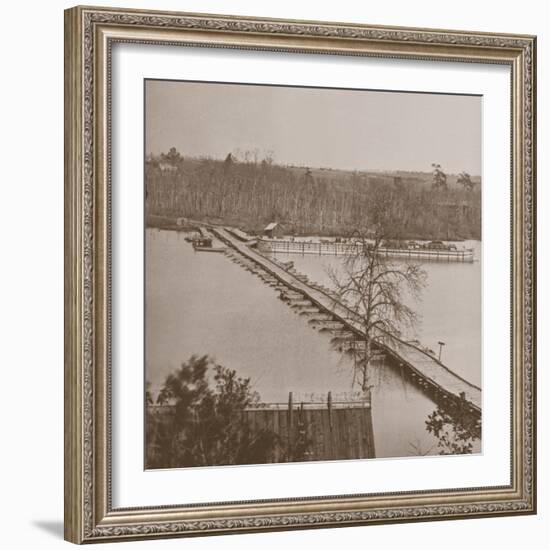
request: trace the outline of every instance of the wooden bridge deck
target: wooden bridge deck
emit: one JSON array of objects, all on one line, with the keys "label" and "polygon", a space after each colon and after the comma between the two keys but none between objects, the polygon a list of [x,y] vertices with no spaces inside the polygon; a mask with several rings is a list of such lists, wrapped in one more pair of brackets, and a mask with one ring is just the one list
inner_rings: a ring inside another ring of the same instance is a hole
[{"label": "wooden bridge deck", "polygon": [[[465,399],[477,413],[481,411],[482,401],[481,389],[463,378],[454,372],[427,352],[413,345],[387,333],[383,333],[383,351],[394,358],[401,365],[408,367],[414,376],[417,376],[422,384],[428,384],[444,395],[458,399]],[[211,230],[223,241],[242,255],[258,265],[290,289],[298,293],[316,305],[321,310],[329,313],[358,335],[363,333],[360,318],[354,312],[323,290],[287,271],[275,262],[253,250],[223,228],[210,226]]]}]

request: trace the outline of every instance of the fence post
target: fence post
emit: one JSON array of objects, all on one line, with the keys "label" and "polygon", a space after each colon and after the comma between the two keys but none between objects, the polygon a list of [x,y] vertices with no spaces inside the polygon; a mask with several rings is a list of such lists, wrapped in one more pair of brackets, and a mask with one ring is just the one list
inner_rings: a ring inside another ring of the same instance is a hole
[{"label": "fence post", "polygon": [[290,428],[292,426],[293,412],[293,393],[289,391],[288,406],[288,422]]},{"label": "fence post", "polygon": [[331,391],[328,392],[327,403],[328,408],[329,426],[332,431],[332,396]]},{"label": "fence post", "polygon": [[288,435],[287,444],[287,458],[291,461],[293,457],[291,456],[292,452],[292,447],[293,433],[292,429],[293,413],[293,396],[292,392],[289,392],[288,404],[287,419],[287,437]]}]

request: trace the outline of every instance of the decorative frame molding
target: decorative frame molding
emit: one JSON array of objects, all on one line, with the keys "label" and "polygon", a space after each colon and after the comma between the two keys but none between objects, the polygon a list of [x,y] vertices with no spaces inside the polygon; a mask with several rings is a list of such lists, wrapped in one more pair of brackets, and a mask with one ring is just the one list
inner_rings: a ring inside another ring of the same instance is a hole
[{"label": "decorative frame molding", "polygon": [[[65,11],[65,539],[78,543],[189,535],[278,530],[536,513],[536,381],[535,364],[536,332],[535,259],[536,154],[535,149],[536,37],[527,36],[297,21],[81,7]],[[116,41],[228,48],[506,64],[512,71],[512,333],[512,484],[504,487],[297,499],[139,509],[113,509],[111,504],[110,437],[110,189],[110,46]]]}]

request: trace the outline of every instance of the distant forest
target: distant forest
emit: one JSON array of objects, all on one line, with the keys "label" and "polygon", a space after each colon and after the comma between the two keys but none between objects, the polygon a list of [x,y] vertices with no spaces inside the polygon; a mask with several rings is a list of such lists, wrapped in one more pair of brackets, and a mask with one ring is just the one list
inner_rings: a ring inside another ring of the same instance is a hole
[{"label": "distant forest", "polygon": [[153,219],[159,216],[170,218],[183,217],[235,226],[251,233],[257,233],[269,222],[276,221],[283,225],[285,233],[299,235],[345,235],[364,224],[365,216],[382,191],[391,206],[391,218],[399,232],[398,237],[406,239],[481,239],[481,180],[464,172],[457,175],[447,175],[441,166],[434,164],[425,172],[385,172],[351,171],[278,165],[268,156],[259,160],[258,155],[246,155],[243,160],[229,153],[225,160],[183,157],[174,147],[168,153],[147,157],[145,168],[146,194],[146,210],[149,225],[154,225]]}]

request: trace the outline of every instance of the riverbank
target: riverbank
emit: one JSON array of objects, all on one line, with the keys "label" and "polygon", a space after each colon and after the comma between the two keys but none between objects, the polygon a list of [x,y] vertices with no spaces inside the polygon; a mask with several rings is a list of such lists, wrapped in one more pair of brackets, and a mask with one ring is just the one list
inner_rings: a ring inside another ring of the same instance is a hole
[{"label": "riverbank", "polygon": [[[177,231],[193,231],[198,225],[203,224],[214,226],[224,227],[228,226],[238,228],[252,237],[262,234],[263,226],[262,227],[243,224],[233,221],[216,218],[191,219],[175,216],[152,214],[146,214],[146,228],[152,228]],[[452,234],[446,235],[427,235],[412,233],[402,237],[402,241],[430,241],[439,240],[449,242],[461,242],[470,239],[466,236]],[[315,233],[308,231],[292,231],[290,227],[289,233],[296,237],[309,237],[312,235],[325,238],[334,238],[345,237],[345,234],[339,234],[329,231]],[[286,225],[282,225],[287,229]]]},{"label": "riverbank", "polygon": [[[187,220],[183,223],[181,223],[182,217],[171,216],[151,214],[147,214],[145,218],[145,227],[148,229],[157,229],[188,232],[188,231],[192,231],[196,228],[196,224],[191,223]],[[179,219],[180,223],[177,223]]]},{"label": "riverbank", "polygon": [[271,221],[278,221],[287,232],[298,236],[310,234],[326,236],[345,235],[362,223],[366,217],[374,217],[383,211],[385,222],[401,232],[403,238],[449,240],[462,239],[479,239],[481,235],[481,181],[477,177],[473,190],[468,190],[458,183],[458,175],[448,174],[446,191],[438,191],[433,189],[433,173],[364,172],[327,170],[271,164],[267,162],[225,162],[212,159],[184,159],[181,164],[170,170],[163,169],[163,160],[150,158],[146,165],[147,203],[149,211],[161,215],[175,215],[204,220],[214,220],[221,225],[238,227],[249,232],[258,233]]}]

